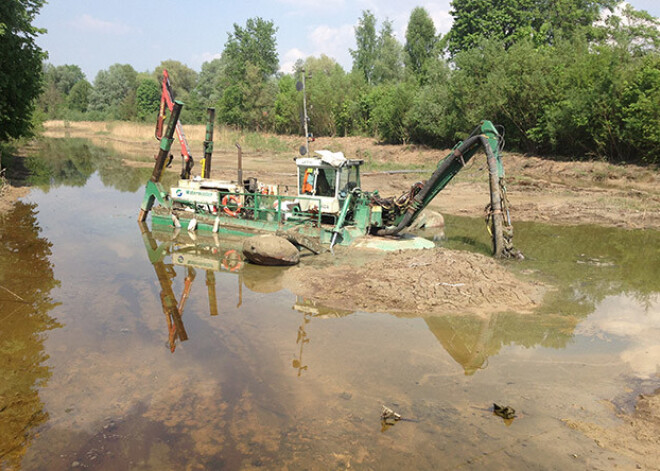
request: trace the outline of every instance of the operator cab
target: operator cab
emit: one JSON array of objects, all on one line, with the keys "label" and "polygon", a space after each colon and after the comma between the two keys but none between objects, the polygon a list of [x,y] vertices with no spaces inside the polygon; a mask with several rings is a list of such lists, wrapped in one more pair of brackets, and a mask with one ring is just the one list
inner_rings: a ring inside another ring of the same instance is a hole
[{"label": "operator cab", "polygon": [[359,170],[364,160],[346,159],[342,152],[333,153],[327,150],[320,150],[315,152],[321,157],[296,158],[298,189],[298,197],[306,197],[300,200],[300,206],[303,211],[318,209],[318,199],[321,205],[320,211],[324,214],[338,214],[342,203],[353,189],[360,187],[360,175]]}]

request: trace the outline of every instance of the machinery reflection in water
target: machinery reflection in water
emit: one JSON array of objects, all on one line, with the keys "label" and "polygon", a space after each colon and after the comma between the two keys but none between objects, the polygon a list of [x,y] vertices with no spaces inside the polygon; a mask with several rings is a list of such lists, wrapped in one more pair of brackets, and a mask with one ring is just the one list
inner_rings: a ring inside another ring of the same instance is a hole
[{"label": "machinery reflection in water", "polygon": [[[233,273],[237,275],[238,307],[242,304],[243,286],[254,292],[273,293],[282,289],[281,278],[286,269],[281,267],[263,267],[245,263],[239,250],[242,239],[232,241],[213,234],[204,237],[183,231],[179,233],[168,230],[151,232],[143,222],[140,226],[149,259],[153,266],[161,288],[160,297],[168,328],[168,344],[171,351],[175,351],[177,342],[187,341],[188,337],[182,318],[189,295],[198,270],[205,271],[210,316],[218,316],[218,302],[216,294],[216,272]],[[504,345],[531,347],[538,345],[553,348],[564,348],[570,340],[579,318],[546,312],[535,314],[495,313],[480,316],[465,314],[460,315],[452,314],[424,318],[429,330],[457,364],[461,365],[466,375],[471,375],[488,366],[488,358],[498,354]],[[296,350],[292,364],[299,377],[310,368],[303,360],[304,346],[312,341],[307,330],[312,319],[339,318],[350,315],[355,311],[332,308],[310,299],[297,297],[293,308],[304,315],[296,333]],[[182,291],[178,301],[173,286],[176,265],[184,268],[185,274]]]},{"label": "machinery reflection in water", "polygon": [[[193,234],[164,233],[164,241],[159,242],[144,222],[139,224],[148,257],[154,268],[161,288],[160,297],[168,328],[168,343],[171,353],[175,351],[177,341],[187,341],[188,337],[182,318],[187,300],[198,270],[205,270],[210,316],[218,316],[215,272],[225,271],[238,273],[238,308],[242,303],[242,289],[243,281],[240,274],[244,265],[242,256],[237,249],[221,245],[217,235],[200,240]],[[173,280],[176,275],[175,266],[184,266],[186,275],[182,292],[178,303],[173,287]],[[164,262],[168,257],[172,263]]]},{"label": "machinery reflection in water", "polygon": [[299,347],[299,351],[292,363],[293,368],[297,370],[297,376],[300,377],[303,371],[308,370],[308,365],[303,364],[303,353],[304,345],[310,342],[306,329],[312,318],[333,318],[344,317],[353,313],[353,311],[328,308],[319,304],[312,300],[297,296],[293,308],[303,314],[303,318],[302,322],[298,328],[296,343]]},{"label": "machinery reflection in water", "polygon": [[[455,362],[462,367],[465,374],[469,376],[488,367],[488,357],[497,355],[505,345],[518,345],[530,348],[537,345],[553,348],[564,348],[572,337],[578,318],[550,313],[537,314],[493,313],[488,315],[451,314],[424,318],[429,330]],[[307,328],[312,319],[336,318],[348,316],[355,311],[329,308],[309,299],[298,297],[293,308],[303,314],[303,319],[298,329],[296,342],[299,346],[299,351],[293,362],[293,368],[298,370],[298,377],[309,367],[303,363],[303,346],[310,341]]]}]

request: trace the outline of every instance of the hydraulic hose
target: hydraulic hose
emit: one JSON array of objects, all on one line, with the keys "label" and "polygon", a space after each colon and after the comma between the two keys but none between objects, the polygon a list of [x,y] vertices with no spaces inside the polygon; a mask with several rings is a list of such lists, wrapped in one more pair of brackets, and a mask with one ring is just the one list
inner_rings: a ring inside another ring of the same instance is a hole
[{"label": "hydraulic hose", "polygon": [[434,172],[424,186],[415,197],[398,225],[394,227],[381,229],[376,232],[377,236],[395,235],[411,224],[418,214],[423,208],[423,203],[428,193],[434,189],[437,183],[444,175],[457,158],[459,158],[479,141],[486,150],[487,154],[490,149],[487,138],[482,135],[475,135],[468,138],[452,151],[450,155],[442,161],[440,165]]}]

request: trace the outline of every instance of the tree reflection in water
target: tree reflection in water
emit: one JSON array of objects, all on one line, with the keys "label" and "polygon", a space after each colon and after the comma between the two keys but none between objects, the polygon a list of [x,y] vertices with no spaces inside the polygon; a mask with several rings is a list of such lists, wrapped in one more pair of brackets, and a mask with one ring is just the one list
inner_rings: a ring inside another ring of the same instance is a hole
[{"label": "tree reflection in water", "polygon": [[45,386],[50,374],[49,368],[44,364],[48,358],[44,346],[47,331],[62,326],[48,313],[60,303],[55,303],[49,294],[60,283],[55,279],[51,259],[51,242],[40,236],[41,230],[37,223],[36,205],[17,202],[13,209],[0,216],[0,376],[2,380],[0,384],[0,469],[17,468],[31,441],[36,427],[46,422],[48,418],[39,395],[40,388]]}]

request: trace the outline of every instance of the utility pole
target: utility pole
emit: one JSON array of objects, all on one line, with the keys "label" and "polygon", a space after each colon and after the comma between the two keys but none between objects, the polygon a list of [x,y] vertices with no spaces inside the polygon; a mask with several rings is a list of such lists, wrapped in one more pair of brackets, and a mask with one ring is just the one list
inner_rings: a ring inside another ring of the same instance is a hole
[{"label": "utility pole", "polygon": [[306,97],[305,78],[306,72],[304,68],[302,70],[302,81],[303,103],[303,118],[304,122],[305,142],[306,155],[309,155],[309,139],[308,124],[308,120],[306,104]]}]

